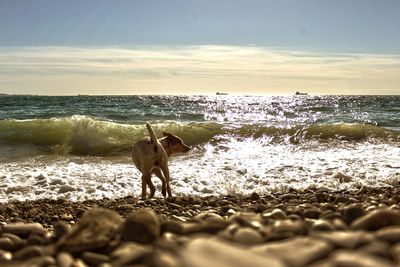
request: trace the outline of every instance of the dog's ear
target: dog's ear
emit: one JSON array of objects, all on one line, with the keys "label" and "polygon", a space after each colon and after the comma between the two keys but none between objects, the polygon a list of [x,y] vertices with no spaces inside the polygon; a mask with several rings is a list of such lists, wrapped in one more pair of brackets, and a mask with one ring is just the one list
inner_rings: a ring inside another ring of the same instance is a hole
[{"label": "dog's ear", "polygon": [[166,137],[173,135],[172,134],[168,132],[163,132],[163,136]]}]

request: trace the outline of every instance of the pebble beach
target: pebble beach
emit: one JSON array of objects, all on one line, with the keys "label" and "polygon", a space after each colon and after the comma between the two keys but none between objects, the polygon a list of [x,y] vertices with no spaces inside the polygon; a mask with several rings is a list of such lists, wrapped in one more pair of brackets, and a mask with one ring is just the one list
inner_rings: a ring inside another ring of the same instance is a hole
[{"label": "pebble beach", "polygon": [[181,267],[238,266],[320,267],[347,266],[400,266],[400,224],[399,185],[385,188],[362,188],[356,191],[298,190],[290,189],[286,192],[263,195],[256,194],[228,196],[179,196],[168,198],[140,199],[132,197],[92,200],[81,202],[45,199],[32,201],[1,203],[0,208],[0,266],[7,266],[161,266]]}]

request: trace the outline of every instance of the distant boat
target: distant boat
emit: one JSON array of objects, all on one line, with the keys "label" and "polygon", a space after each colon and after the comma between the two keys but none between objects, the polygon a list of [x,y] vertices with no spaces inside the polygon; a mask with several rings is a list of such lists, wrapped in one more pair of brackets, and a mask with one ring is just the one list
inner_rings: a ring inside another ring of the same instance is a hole
[{"label": "distant boat", "polygon": [[220,92],[216,92],[216,95],[228,95],[228,93]]},{"label": "distant boat", "polygon": [[298,91],[294,94],[297,95],[308,95],[308,93],[300,92]]}]

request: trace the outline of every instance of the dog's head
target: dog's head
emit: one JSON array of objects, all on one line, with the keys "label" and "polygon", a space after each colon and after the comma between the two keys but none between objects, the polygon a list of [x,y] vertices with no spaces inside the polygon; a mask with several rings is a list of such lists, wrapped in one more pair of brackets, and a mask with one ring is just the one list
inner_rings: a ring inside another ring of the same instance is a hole
[{"label": "dog's head", "polygon": [[163,132],[164,137],[168,144],[170,154],[177,153],[185,153],[189,151],[190,149],[190,147],[184,144],[182,140],[179,137],[168,132]]}]

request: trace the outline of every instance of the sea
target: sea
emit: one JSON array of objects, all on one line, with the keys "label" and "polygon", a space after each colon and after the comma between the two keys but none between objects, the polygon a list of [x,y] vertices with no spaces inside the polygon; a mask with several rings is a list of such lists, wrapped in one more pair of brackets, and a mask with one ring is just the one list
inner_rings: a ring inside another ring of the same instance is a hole
[{"label": "sea", "polygon": [[[159,138],[165,130],[177,135],[192,149],[188,153],[175,155],[169,159],[172,195],[244,195],[252,193],[266,194],[296,189],[358,190],[366,186],[378,187],[397,186],[400,179],[400,96],[244,96],[222,95],[198,96],[44,96],[2,95],[0,99],[0,202],[49,198],[82,201],[89,199],[116,198],[131,196],[139,197],[141,192],[141,175],[131,161],[131,147],[134,142],[148,135],[144,122],[150,122]],[[159,178],[152,177],[157,189],[155,197],[161,197]]]}]

